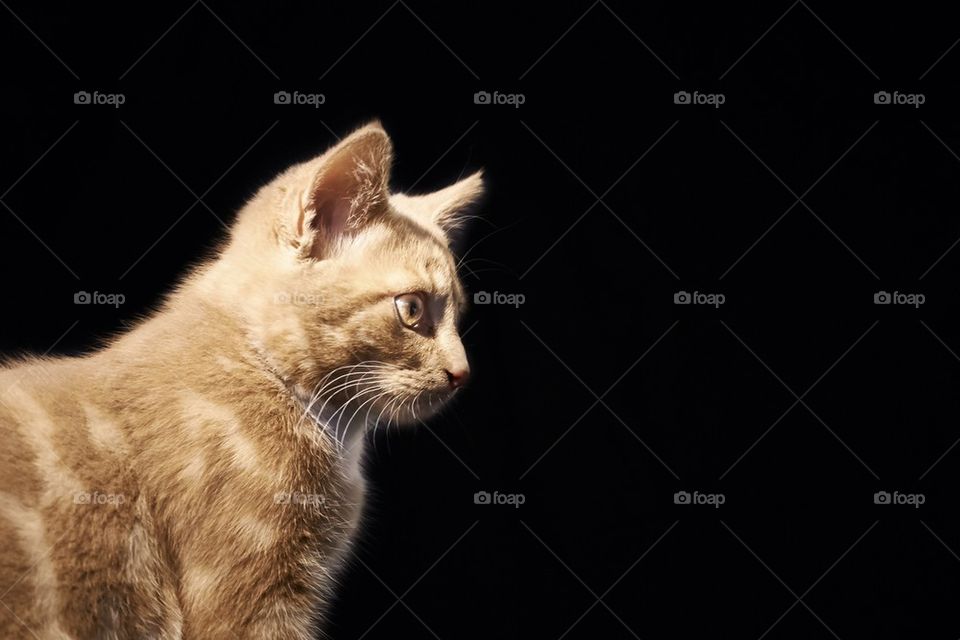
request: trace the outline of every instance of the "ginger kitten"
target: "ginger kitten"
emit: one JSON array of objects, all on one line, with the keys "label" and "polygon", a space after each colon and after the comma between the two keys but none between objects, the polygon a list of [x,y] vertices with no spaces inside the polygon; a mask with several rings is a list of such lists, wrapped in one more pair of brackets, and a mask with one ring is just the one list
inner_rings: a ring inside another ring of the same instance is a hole
[{"label": "ginger kitten", "polygon": [[0,638],[83,639],[313,638],[357,524],[364,495],[358,462],[364,428],[378,421],[410,425],[438,410],[465,381],[470,371],[456,325],[466,300],[449,247],[449,236],[483,189],[479,173],[427,196],[391,194],[388,189],[393,145],[376,122],[357,131],[322,156],[293,167],[262,188],[241,211],[219,256],[195,270],[155,314],[99,352],[76,358],[28,359],[0,369],[0,556]]}]

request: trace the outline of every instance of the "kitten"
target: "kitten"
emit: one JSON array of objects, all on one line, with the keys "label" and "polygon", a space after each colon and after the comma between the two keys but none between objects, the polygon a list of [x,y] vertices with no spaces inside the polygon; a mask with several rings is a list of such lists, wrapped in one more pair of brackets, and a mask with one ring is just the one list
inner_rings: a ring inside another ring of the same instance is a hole
[{"label": "kitten", "polygon": [[393,145],[376,122],[358,130],[323,155],[288,170],[260,190],[241,211],[219,256],[196,269],[155,314],[99,352],[77,358],[29,359],[0,370],[0,554],[0,638],[307,639],[318,631],[335,579],[356,528],[364,497],[358,456],[364,428],[377,422],[413,424],[435,412],[463,385],[470,371],[456,325],[466,302],[448,240],[483,189],[479,173],[435,193],[418,196],[388,193]]}]

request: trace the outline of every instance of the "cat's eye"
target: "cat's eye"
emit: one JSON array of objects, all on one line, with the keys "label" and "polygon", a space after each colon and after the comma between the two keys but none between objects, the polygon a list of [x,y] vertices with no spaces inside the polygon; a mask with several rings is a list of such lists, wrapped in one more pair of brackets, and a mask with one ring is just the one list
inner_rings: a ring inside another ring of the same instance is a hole
[{"label": "cat's eye", "polygon": [[396,296],[394,300],[400,322],[405,326],[409,328],[418,328],[425,319],[426,313],[426,304],[423,296],[418,293],[408,293]]}]

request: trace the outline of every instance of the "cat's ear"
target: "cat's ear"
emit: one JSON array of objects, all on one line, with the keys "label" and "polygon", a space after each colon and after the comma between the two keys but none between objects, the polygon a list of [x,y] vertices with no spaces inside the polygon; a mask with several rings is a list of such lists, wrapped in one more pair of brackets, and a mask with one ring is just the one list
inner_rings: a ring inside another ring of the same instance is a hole
[{"label": "cat's ear", "polygon": [[471,217],[470,213],[481,198],[484,192],[483,170],[435,192],[419,195],[396,194],[392,196],[400,207],[426,223],[438,226],[452,244],[457,240],[467,222]]},{"label": "cat's ear", "polygon": [[294,232],[295,238],[294,245],[302,259],[322,259],[328,255],[337,242],[362,228],[373,218],[385,212],[389,196],[388,185],[393,156],[392,143],[379,122],[374,122],[354,132],[320,157],[308,163],[301,174],[298,198],[299,211]]}]

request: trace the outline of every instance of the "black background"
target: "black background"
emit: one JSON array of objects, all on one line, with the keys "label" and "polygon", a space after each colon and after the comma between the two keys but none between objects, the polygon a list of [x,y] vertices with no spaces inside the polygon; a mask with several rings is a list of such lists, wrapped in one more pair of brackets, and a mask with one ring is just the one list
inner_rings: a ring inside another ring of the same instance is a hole
[{"label": "black background", "polygon": [[[245,199],[287,165],[321,152],[357,125],[381,117],[398,150],[394,188],[432,190],[483,166],[490,188],[462,275],[470,290],[523,294],[523,306],[475,306],[464,327],[476,378],[453,410],[424,429],[376,435],[368,462],[374,500],[357,561],[344,578],[328,631],[333,638],[956,638],[960,539],[956,510],[960,330],[955,317],[960,162],[957,27],[946,6],[774,2],[732,6],[624,2],[513,4],[400,2],[359,6],[345,3],[79,3],[63,8],[6,0],[0,11],[0,41],[5,42],[0,227],[3,277],[0,352],[82,353],[152,308],[178,278],[216,243]],[[73,305],[77,290],[125,294],[121,308]],[[677,291],[724,294],[722,307],[674,305]],[[322,107],[273,104],[276,91],[325,94]],[[923,293],[921,307],[873,304],[877,291]],[[73,104],[76,91],[124,94],[122,107]],[[924,94],[922,107],[873,104],[876,91]],[[675,91],[724,94],[722,107],[674,104]],[[924,494],[922,507],[873,504],[877,491]],[[722,507],[674,504],[676,491],[724,494]],[[524,494],[522,507],[474,504],[477,491]],[[524,94],[521,107],[473,103],[477,91]]]}]

